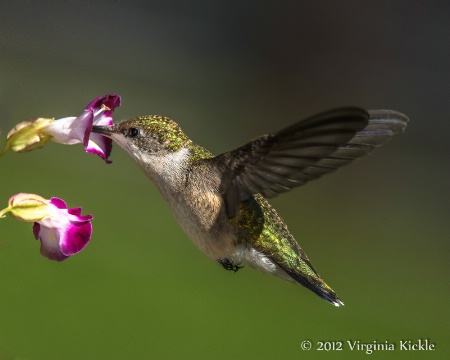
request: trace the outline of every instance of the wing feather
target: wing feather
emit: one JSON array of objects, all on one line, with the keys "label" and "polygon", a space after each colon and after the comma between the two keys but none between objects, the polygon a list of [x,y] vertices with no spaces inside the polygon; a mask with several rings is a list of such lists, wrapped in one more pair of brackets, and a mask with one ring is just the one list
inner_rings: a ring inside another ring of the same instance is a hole
[{"label": "wing feather", "polygon": [[254,194],[259,193],[266,197],[272,197],[325,175],[350,162],[366,155],[374,149],[384,144],[393,136],[404,131],[409,120],[406,116],[398,112],[390,110],[376,110],[368,111],[358,108],[349,107],[329,111],[309,118],[294,124],[274,134],[268,134],[250,142],[239,148],[205,161],[213,161],[220,166],[225,175],[220,186],[220,190],[224,197],[228,216],[234,217],[240,202],[247,199]]}]

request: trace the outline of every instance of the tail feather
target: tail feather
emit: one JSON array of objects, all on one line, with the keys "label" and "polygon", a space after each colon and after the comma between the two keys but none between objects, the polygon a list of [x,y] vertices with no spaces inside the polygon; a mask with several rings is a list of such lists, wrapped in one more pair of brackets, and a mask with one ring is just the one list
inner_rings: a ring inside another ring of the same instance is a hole
[{"label": "tail feather", "polygon": [[302,285],[314,292],[317,295],[328,302],[335,306],[339,307],[345,305],[342,301],[338,296],[319,276],[313,277],[304,274],[300,274],[296,272],[283,269],[285,272],[297,282]]}]

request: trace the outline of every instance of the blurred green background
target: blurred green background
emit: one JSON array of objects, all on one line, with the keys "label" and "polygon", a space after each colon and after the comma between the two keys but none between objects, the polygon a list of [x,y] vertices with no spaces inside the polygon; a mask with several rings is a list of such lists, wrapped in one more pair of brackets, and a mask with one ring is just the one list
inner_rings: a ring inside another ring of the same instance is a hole
[{"label": "blurred green background", "polygon": [[61,117],[78,115],[93,98],[108,93],[122,94],[123,106],[115,112],[115,120],[147,114],[162,114],[175,119],[192,139],[219,154],[262,134],[275,130],[316,112],[343,105],[396,109],[411,117],[407,132],[367,158],[271,201],[321,274],[347,304],[337,309],[303,288],[247,268],[234,275],[204,257],[181,231],[159,194],[131,160],[117,146],[113,149],[111,166],[77,146],[50,144],[44,149],[25,154],[9,153],[0,159],[0,209],[12,194],[29,191],[46,197],[57,196],[95,216],[92,241],[83,252],[60,264],[41,257],[29,225],[9,218],[0,220],[0,359],[274,359],[365,358],[363,351],[301,351],[302,340],[376,342],[427,339],[436,344],[435,352],[378,351],[371,358],[449,359],[449,179],[450,7],[448,2],[358,1],[94,1],[0,1],[0,126],[3,145],[7,131],[21,120],[34,116]]}]

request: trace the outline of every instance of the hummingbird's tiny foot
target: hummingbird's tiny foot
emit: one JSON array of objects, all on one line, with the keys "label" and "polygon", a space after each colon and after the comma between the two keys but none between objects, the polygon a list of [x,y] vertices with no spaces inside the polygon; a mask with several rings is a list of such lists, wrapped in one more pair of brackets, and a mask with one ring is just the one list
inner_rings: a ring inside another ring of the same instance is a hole
[{"label": "hummingbird's tiny foot", "polygon": [[235,265],[230,259],[226,258],[227,259],[218,260],[218,261],[224,268],[224,269],[236,272],[242,268],[245,266],[243,266]]}]

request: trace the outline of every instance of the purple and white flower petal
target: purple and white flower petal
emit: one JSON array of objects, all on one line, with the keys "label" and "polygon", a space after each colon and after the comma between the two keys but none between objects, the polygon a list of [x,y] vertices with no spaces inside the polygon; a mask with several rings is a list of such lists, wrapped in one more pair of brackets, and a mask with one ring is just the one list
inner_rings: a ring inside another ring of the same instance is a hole
[{"label": "purple and white flower petal", "polygon": [[65,144],[72,144],[82,142],[87,152],[93,153],[99,155],[105,162],[110,163],[108,159],[111,152],[112,144],[112,140],[99,134],[91,134],[93,125],[113,125],[112,114],[115,108],[120,106],[121,100],[120,96],[113,94],[97,97],[90,103],[86,107],[83,113],[78,117],[70,117],[57,120],[48,126],[47,130],[53,137],[54,141]]},{"label": "purple and white flower petal", "polygon": [[10,198],[8,207],[0,212],[0,218],[9,212],[15,217],[21,220],[29,222],[34,222],[33,228],[33,232],[36,239],[40,240],[41,246],[40,250],[42,255],[52,260],[61,261],[79,252],[87,245],[90,240],[92,232],[92,215],[82,215],[81,208],[68,208],[65,202],[58,198],[52,198],[48,200],[34,194],[21,193]]},{"label": "purple and white flower petal", "polygon": [[85,133],[87,128],[92,127],[93,119],[93,115],[92,111],[87,111],[85,110],[80,116],[76,117],[68,117],[60,119],[54,121],[43,131],[52,136],[52,141],[63,144],[70,145],[84,142]]},{"label": "purple and white flower petal", "polygon": [[57,198],[52,198],[49,203],[49,209],[50,216],[40,221],[36,222],[33,227],[33,231],[35,238],[41,242],[41,254],[49,259],[59,261],[65,260],[66,258],[79,252],[87,245],[91,237],[92,231],[92,225],[90,222],[92,215],[81,216],[81,208],[76,208],[68,209],[64,201]]},{"label": "purple and white flower petal", "polygon": [[86,109],[92,109],[94,113],[93,121],[90,127],[86,131],[83,143],[87,152],[96,154],[103,158],[105,162],[110,163],[108,159],[112,148],[112,141],[111,139],[96,133],[91,133],[93,125],[100,126],[109,126],[113,125],[112,115],[115,108],[120,106],[121,102],[120,96],[114,94],[110,94],[96,99],[89,104]]}]

